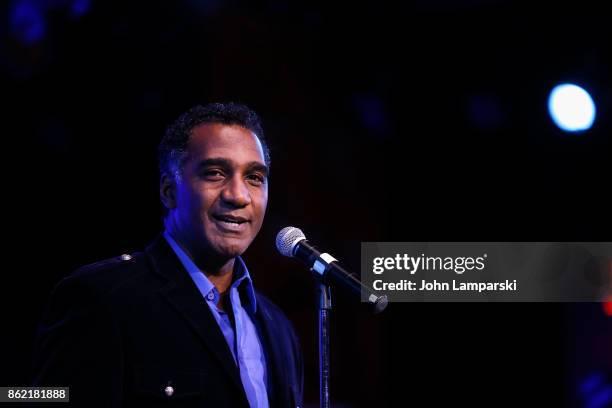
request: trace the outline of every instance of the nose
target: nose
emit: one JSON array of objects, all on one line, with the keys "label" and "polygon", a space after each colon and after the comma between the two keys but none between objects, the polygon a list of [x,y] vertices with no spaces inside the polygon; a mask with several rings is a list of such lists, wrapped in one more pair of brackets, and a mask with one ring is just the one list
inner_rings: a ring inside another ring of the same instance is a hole
[{"label": "nose", "polygon": [[224,187],[221,193],[221,197],[223,201],[235,207],[244,207],[251,203],[251,196],[248,188],[244,181],[238,177],[232,177],[227,183]]}]

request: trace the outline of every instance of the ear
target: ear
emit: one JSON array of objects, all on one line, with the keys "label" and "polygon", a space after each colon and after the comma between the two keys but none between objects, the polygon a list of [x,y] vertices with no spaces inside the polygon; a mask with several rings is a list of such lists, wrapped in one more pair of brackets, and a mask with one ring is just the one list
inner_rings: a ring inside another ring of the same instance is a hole
[{"label": "ear", "polygon": [[160,198],[166,209],[170,210],[176,208],[176,184],[175,177],[172,175],[167,173],[163,173],[160,179]]}]

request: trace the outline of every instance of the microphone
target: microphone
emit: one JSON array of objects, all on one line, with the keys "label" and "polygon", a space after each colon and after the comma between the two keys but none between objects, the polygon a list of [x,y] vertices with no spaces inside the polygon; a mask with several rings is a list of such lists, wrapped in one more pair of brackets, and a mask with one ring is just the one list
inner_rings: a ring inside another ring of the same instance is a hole
[{"label": "microphone", "polygon": [[339,265],[334,257],[327,253],[321,253],[311,244],[306,239],[305,235],[299,228],[293,227],[285,227],[277,234],[276,241],[276,246],[279,252],[284,256],[297,258],[304,262],[314,272],[319,276],[348,289],[361,296],[361,293],[367,293],[367,302],[374,306],[374,313],[380,313],[386,308],[388,301],[387,296],[379,296],[373,293],[370,289],[363,285],[355,275],[347,271]]}]

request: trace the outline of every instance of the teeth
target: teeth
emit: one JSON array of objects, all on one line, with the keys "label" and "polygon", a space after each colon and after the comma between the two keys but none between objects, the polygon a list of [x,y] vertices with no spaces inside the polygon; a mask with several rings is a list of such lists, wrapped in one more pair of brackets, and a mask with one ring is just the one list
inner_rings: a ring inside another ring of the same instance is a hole
[{"label": "teeth", "polygon": [[228,219],[222,219],[223,222],[234,224],[240,224],[240,222]]},{"label": "teeth", "polygon": [[216,219],[221,222],[234,225],[240,225],[246,221],[240,220],[236,220],[231,218],[220,216],[215,216]]}]

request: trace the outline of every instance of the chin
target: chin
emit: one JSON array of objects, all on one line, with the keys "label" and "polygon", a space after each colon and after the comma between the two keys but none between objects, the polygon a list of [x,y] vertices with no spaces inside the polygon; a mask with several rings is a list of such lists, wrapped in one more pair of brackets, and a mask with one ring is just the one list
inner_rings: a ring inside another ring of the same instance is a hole
[{"label": "chin", "polygon": [[219,246],[219,253],[220,253],[229,258],[233,258],[239,256],[247,250],[248,246],[243,243],[224,243]]}]

